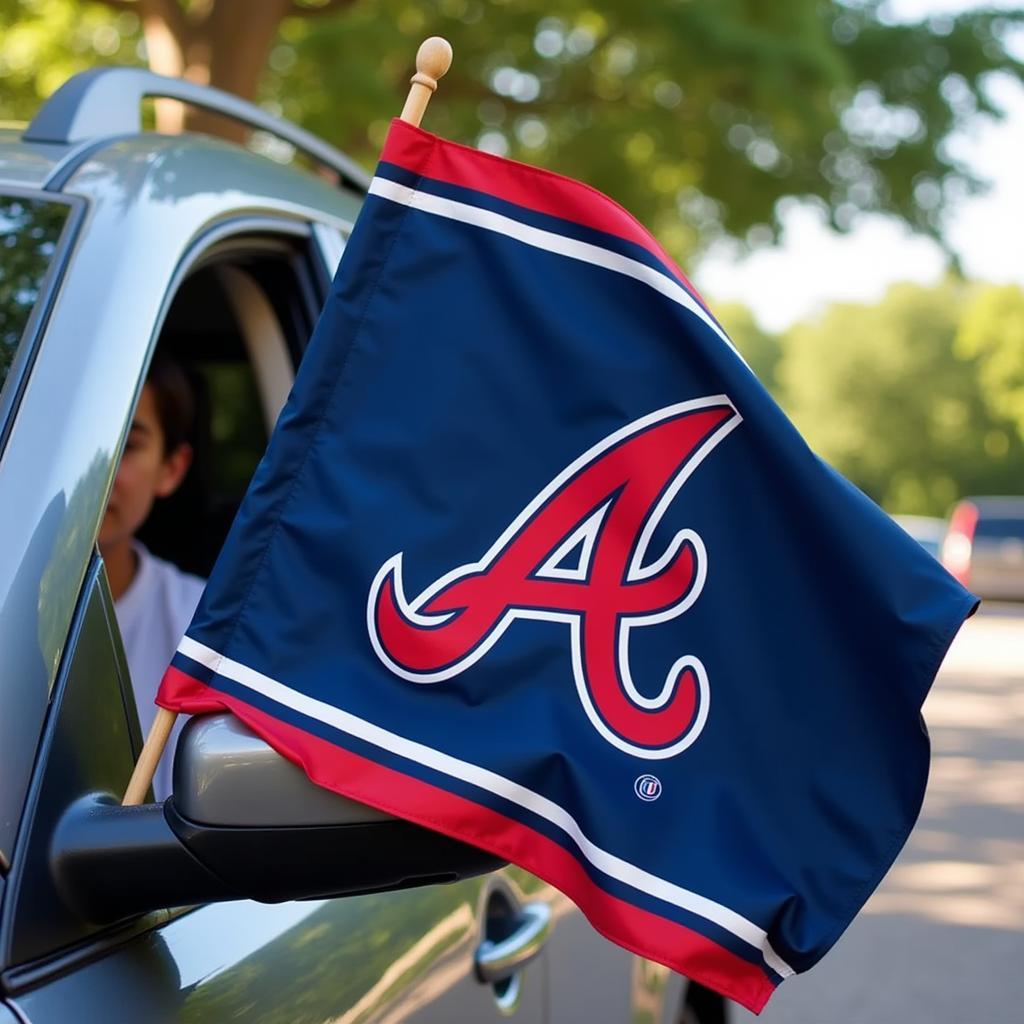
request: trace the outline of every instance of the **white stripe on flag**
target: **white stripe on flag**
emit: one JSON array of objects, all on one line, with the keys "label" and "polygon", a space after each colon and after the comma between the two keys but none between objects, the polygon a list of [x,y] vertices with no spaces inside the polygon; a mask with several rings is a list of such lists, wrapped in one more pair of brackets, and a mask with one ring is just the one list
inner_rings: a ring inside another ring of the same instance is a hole
[{"label": "white stripe on flag", "polygon": [[562,830],[592,865],[605,874],[642,892],[713,922],[760,951],[767,965],[784,979],[795,972],[773,950],[764,931],[729,908],[650,873],[598,847],[586,837],[573,817],[558,804],[498,774],[391,732],[331,705],[292,689],[185,636],[177,648],[180,653],[219,674],[284,706],[383,749],[490,792],[543,818]]},{"label": "white stripe on flag", "polygon": [[513,238],[528,245],[620,273],[648,285],[697,316],[709,327],[743,360],[740,354],[727,336],[689,292],[673,279],[641,262],[595,245],[521,223],[509,217],[475,206],[416,190],[384,178],[374,177],[368,193],[424,212],[463,222]]}]

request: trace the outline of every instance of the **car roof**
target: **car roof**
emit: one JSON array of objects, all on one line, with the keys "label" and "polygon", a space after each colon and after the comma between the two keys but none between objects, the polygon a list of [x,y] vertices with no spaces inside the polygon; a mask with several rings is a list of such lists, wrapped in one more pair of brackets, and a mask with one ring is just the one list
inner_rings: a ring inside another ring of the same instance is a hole
[{"label": "car roof", "polygon": [[96,200],[116,194],[123,207],[161,200],[171,200],[204,192],[231,192],[243,206],[249,197],[276,199],[318,212],[321,219],[351,226],[363,198],[359,189],[340,187],[293,164],[281,163],[237,145],[216,138],[190,133],[172,135],[144,132],[125,137],[113,136],[71,145],[25,142],[18,130],[0,129],[0,192],[39,191],[79,195]]},{"label": "car roof", "polygon": [[142,209],[155,203],[168,203],[205,193],[218,195],[230,205],[241,208],[291,208],[293,213],[335,223],[347,229],[351,227],[362,201],[361,193],[340,187],[293,164],[283,164],[221,139],[195,134],[167,135],[143,133],[126,138],[114,139],[86,154],[60,190],[65,194],[78,195],[98,203],[116,202],[127,218],[133,208]]},{"label": "car roof", "polygon": [[[109,66],[89,69],[70,78],[44,103],[28,126],[8,125],[0,130],[0,187],[61,191],[85,164],[120,159],[123,181],[107,172],[106,188],[129,187],[145,170],[146,159],[137,156],[138,145],[156,150],[171,145],[179,155],[191,148],[210,157],[211,139],[191,134],[168,136],[144,131],[141,109],[144,98],[166,97],[212,112],[277,141],[279,151],[303,154],[328,170],[336,185],[333,192],[323,187],[324,179],[293,167],[285,170],[280,163],[265,157],[256,158],[245,148],[217,140],[224,163],[232,165],[233,194],[273,197],[275,173],[288,197],[294,200],[301,181],[309,183],[316,198],[310,204],[348,220],[353,212],[352,200],[365,194],[371,177],[350,157],[301,127],[223,90],[156,74],[139,67]],[[157,188],[152,197],[170,199],[210,190],[199,175],[189,173],[189,161],[179,161],[176,171],[150,183]],[[135,141],[137,167],[125,160],[122,144]],[[208,169],[218,164],[210,158],[196,161]],[[340,193],[347,197],[340,208],[331,199]],[[220,179],[217,186],[223,192],[226,184]]]},{"label": "car roof", "polygon": [[0,188],[42,189],[62,160],[77,146],[57,143],[27,143],[22,138],[24,127],[8,123],[0,127]]}]

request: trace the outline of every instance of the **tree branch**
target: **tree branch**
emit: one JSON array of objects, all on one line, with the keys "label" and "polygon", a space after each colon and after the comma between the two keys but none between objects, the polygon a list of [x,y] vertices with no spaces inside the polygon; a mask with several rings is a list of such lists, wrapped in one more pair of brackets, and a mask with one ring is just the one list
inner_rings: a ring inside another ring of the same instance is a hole
[{"label": "tree branch", "polygon": [[187,13],[177,0],[139,0],[146,15],[159,17],[164,21],[180,46],[183,52],[187,50],[201,24],[197,24]]},{"label": "tree branch", "polygon": [[314,17],[332,14],[351,6],[354,0],[326,0],[322,3],[316,5],[300,3],[299,0],[291,0],[291,5],[285,10],[285,17],[293,16],[308,17]]},{"label": "tree branch", "polygon": [[156,17],[164,21],[179,46],[184,48],[189,40],[192,28],[185,11],[176,0],[93,0],[93,2],[102,4],[110,9],[135,13],[143,20],[149,17]]},{"label": "tree branch", "polygon": [[139,3],[135,0],[93,0],[93,2],[98,3],[118,11],[129,11],[135,13],[139,13],[140,9]]}]

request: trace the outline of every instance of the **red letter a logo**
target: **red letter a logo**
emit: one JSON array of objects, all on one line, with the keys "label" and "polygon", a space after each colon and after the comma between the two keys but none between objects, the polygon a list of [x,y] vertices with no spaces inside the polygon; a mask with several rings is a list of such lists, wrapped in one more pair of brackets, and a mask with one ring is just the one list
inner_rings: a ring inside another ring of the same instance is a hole
[{"label": "red letter a logo", "polygon": [[385,562],[372,585],[368,603],[368,630],[377,655],[394,674],[416,683],[434,683],[452,678],[480,660],[517,618],[543,619],[569,625],[575,686],[589,720],[606,740],[631,755],[650,759],[670,757],[691,745],[708,714],[709,688],[705,668],[694,655],[677,658],[658,694],[646,695],[635,686],[629,667],[630,630],[663,622],[682,614],[697,599],[707,574],[707,558],[701,538],[689,528],[679,531],[655,560],[647,557],[655,528],[688,476],[741,419],[727,398],[718,396],[670,406],[636,421],[602,441],[564,470],[519,514],[480,561],[453,569],[410,602],[403,593],[401,553]]}]

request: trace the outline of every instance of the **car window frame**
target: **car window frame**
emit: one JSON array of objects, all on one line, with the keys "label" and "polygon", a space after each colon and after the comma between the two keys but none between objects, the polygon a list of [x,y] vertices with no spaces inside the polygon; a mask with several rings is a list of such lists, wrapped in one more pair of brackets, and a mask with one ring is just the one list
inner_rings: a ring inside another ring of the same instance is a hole
[{"label": "car window frame", "polygon": [[[255,251],[268,255],[279,254],[282,260],[291,259],[296,277],[295,298],[303,304],[310,323],[309,337],[294,342],[275,307],[273,312],[282,330],[286,358],[291,362],[293,380],[310,339],[327,289],[324,285],[324,257],[314,227],[318,222],[262,214],[235,216],[219,222],[197,237],[183,254],[168,284],[155,324],[152,341],[136,386],[132,407],[137,403],[171,307],[185,281],[199,270],[228,263],[232,254],[249,254]],[[129,701],[128,714],[136,734],[140,736],[137,707],[129,676]],[[117,466],[123,454],[131,426],[130,416],[119,441],[113,465]],[[262,383],[247,351],[247,359],[262,399]],[[254,281],[272,308],[274,304],[259,282]],[[265,423],[268,441],[274,425]],[[120,644],[121,638],[115,616],[115,630]],[[137,760],[141,747],[134,752]]]},{"label": "car window frame", "polygon": [[[327,294],[323,282],[323,254],[313,232],[314,221],[284,216],[242,214],[222,219],[196,237],[183,252],[167,285],[159,312],[154,319],[153,335],[137,382],[132,404],[137,401],[169,310],[186,277],[205,264],[219,261],[232,251],[251,251],[254,246],[270,252],[279,246],[284,260],[288,248],[296,265],[296,299],[307,307],[312,331],[318,310],[311,308]],[[103,928],[79,947],[57,952],[43,964],[34,962],[13,968],[0,962],[5,987],[14,990],[38,984],[41,980],[160,925],[200,907],[169,908]],[[31,843],[38,792],[49,752],[51,725],[62,701],[63,687],[53,689],[32,763],[11,859],[17,865],[20,851]],[[84,594],[101,578],[104,588],[108,584],[94,545],[83,578],[56,679],[64,679],[77,653]],[[132,758],[137,759],[141,742],[135,702],[129,684],[121,688]],[[9,916],[20,881],[20,870],[5,878],[0,871],[0,882],[7,881],[0,906],[0,937],[8,939]],[[71,247],[66,225],[60,240],[69,242],[62,253],[60,273],[53,276],[52,291],[47,294],[47,312],[70,257]],[[128,672],[115,615],[110,622],[115,659]],[[123,451],[130,428],[130,415],[118,443],[117,460]],[[35,343],[43,336],[47,317],[40,315]],[[84,212],[86,201],[73,198],[72,204]],[[308,337],[299,343],[299,358],[308,344]],[[24,365],[24,378],[28,378],[31,362]],[[292,358],[292,346],[289,342],[287,355]],[[107,594],[112,614],[114,601]]]},{"label": "car window frame", "polygon": [[163,923],[169,916],[168,910],[159,910],[124,921],[98,926],[83,921],[77,940],[24,960],[15,955],[17,930],[23,910],[21,892],[38,866],[28,856],[36,845],[35,833],[42,825],[43,797],[47,792],[48,772],[58,741],[64,705],[77,670],[83,638],[89,643],[103,642],[95,631],[87,629],[87,618],[100,614],[105,621],[109,655],[118,679],[110,681],[121,699],[111,713],[121,722],[128,760],[135,761],[140,739],[138,725],[129,712],[127,688],[127,667],[117,631],[109,586],[98,550],[94,548],[77,600],[66,649],[34,761],[29,789],[25,801],[3,902],[0,906],[0,986],[9,993],[28,988],[78,963]]},{"label": "car window frame", "polygon": [[[264,237],[296,240],[311,268],[309,287],[318,291],[320,256],[312,240],[312,224],[320,220],[315,211],[304,213],[237,210],[226,212],[200,230],[180,249],[163,286],[163,297],[148,326],[149,338],[140,349],[139,374],[132,391],[124,395],[129,412],[118,428],[114,423],[109,437],[110,471],[104,502],[108,499],[114,468],[123,451],[131,424],[130,410],[135,406],[172,298],[191,269],[220,243],[243,237]],[[24,820],[26,804],[55,678],[59,675],[61,661],[43,667],[49,674],[44,693],[13,680],[10,698],[19,702],[27,695],[26,719],[18,725],[26,739],[23,750],[7,751],[4,758],[3,814],[0,818],[0,877],[7,873]],[[71,204],[74,231],[67,235],[60,260],[56,260],[45,303],[40,299],[31,346],[23,344],[19,347],[17,398],[20,404],[28,394],[50,332],[49,327],[57,297],[63,293],[73,274],[73,261],[87,232],[82,228],[90,203],[80,197],[59,197]],[[78,569],[69,569],[76,595],[85,578],[95,539],[82,534],[74,557],[81,556]],[[6,459],[9,438],[14,436],[20,411],[9,420],[15,430],[5,437],[0,459]],[[28,196],[38,195],[38,190],[22,189],[18,193]],[[11,386],[5,400],[16,390]]]}]

